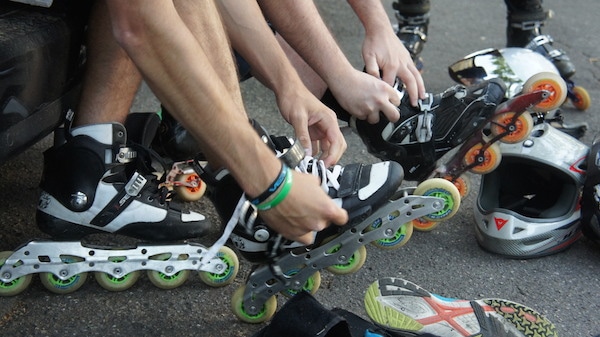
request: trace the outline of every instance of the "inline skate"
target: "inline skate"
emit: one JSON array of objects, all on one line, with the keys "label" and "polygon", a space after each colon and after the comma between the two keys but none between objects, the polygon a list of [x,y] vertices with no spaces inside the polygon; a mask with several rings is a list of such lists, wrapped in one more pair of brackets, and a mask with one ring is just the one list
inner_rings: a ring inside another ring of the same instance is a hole
[{"label": "inline skate", "polygon": [[426,217],[438,221],[451,217],[458,209],[461,199],[454,185],[443,179],[435,179],[425,182],[416,188],[400,189],[403,171],[399,164],[392,162],[382,162],[371,165],[353,164],[342,167],[338,165],[328,169],[315,158],[305,156],[301,146],[285,137],[271,137],[255,124],[263,140],[272,147],[280,158],[288,167],[320,177],[323,189],[348,212],[350,221],[343,226],[332,226],[315,234],[314,243],[307,246],[286,239],[269,228],[261,219],[256,208],[244,196],[239,186],[227,171],[212,171],[206,167],[195,168],[208,185],[207,194],[223,219],[230,219],[226,227],[235,226],[230,237],[232,244],[243,257],[256,265],[244,285],[235,292],[232,299],[232,309],[238,318],[248,323],[259,323],[271,318],[277,307],[275,295],[279,292],[286,296],[292,296],[300,291],[316,292],[320,284],[320,270],[325,269],[336,274],[348,274],[356,271],[364,264],[366,257],[365,245],[371,242],[378,247],[388,249],[398,248],[406,243],[412,233],[410,221],[418,217]]},{"label": "inline skate", "polygon": [[[50,291],[61,294],[76,291],[86,282],[88,272],[94,272],[95,279],[103,288],[113,291],[125,290],[135,283],[142,270],[146,270],[149,280],[158,287],[168,289],[183,285],[192,270],[199,271],[201,280],[212,286],[223,286],[233,281],[239,267],[237,257],[232,250],[224,246],[227,237],[226,233],[209,248],[199,244],[177,241],[203,237],[210,227],[209,221],[200,213],[189,211],[171,198],[172,193],[168,191],[154,173],[148,150],[143,146],[128,139],[126,127],[117,123],[90,125],[66,131],[64,139],[57,138],[57,143],[44,153],[44,171],[40,186],[42,190],[36,215],[39,228],[52,239],[30,241],[15,251],[0,253],[0,296],[12,296],[24,291],[32,280],[33,274],[39,274],[42,284]],[[119,247],[84,243],[83,239],[98,233],[110,233],[138,239],[143,242]]]},{"label": "inline skate", "polygon": [[576,85],[571,78],[572,78],[576,71],[575,66],[563,50],[557,49],[553,46],[554,39],[549,35],[543,34],[541,30],[544,25],[546,20],[552,17],[552,11],[543,11],[541,0],[528,0],[524,1],[510,0],[505,0],[507,7],[507,27],[506,31],[507,41],[506,47],[518,47],[528,49],[540,54],[550,61],[567,84],[567,91],[568,97],[576,108],[580,110],[585,110],[589,108],[591,101],[589,94],[584,88]]},{"label": "inline skate", "polygon": [[[469,190],[469,182],[461,175],[467,171],[482,174],[492,171],[500,163],[501,155],[496,141],[517,142],[526,138],[533,127],[533,120],[530,114],[525,112],[530,108],[547,109],[550,103],[561,104],[560,97],[556,98],[553,92],[534,86],[528,92],[503,103],[506,87],[500,79],[491,79],[469,87],[460,85],[451,87],[441,94],[435,95],[430,94],[428,99],[420,101],[419,107],[413,109],[407,101],[407,96],[401,91],[402,101],[399,107],[401,118],[396,124],[383,119],[376,125],[352,118],[349,123],[366,145],[370,153],[383,160],[392,160],[401,164],[405,169],[405,179],[421,181],[429,177],[442,177],[454,183],[464,198]],[[437,224],[419,219],[412,224],[419,230],[432,230]],[[443,164],[439,166],[438,162],[447,152],[458,147],[460,148]]]}]

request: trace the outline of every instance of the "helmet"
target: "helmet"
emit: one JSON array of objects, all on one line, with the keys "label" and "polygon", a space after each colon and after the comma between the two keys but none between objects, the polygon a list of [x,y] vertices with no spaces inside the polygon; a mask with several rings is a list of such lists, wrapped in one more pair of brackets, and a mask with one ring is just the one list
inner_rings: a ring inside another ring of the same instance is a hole
[{"label": "helmet", "polygon": [[586,237],[599,243],[600,243],[600,139],[596,139],[593,143],[587,160],[587,173],[583,188],[581,207],[582,217],[581,219],[583,232]]},{"label": "helmet", "polygon": [[564,250],[581,237],[579,204],[585,173],[584,165],[589,149],[586,145],[545,123],[534,127],[530,137],[522,142],[514,144],[500,144],[502,159],[497,169],[482,177],[479,193],[474,211],[476,237],[482,249],[513,258],[533,258],[551,254]]}]

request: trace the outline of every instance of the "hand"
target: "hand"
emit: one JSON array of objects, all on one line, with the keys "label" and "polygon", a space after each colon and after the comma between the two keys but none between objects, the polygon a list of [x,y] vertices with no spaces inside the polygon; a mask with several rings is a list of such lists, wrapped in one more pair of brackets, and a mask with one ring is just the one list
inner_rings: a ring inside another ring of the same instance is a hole
[{"label": "hand", "polygon": [[363,56],[366,66],[366,72],[378,78],[391,85],[399,78],[405,86],[410,98],[411,105],[416,106],[419,98],[423,99],[427,97],[424,84],[421,74],[417,69],[409,53],[404,46],[391,29],[380,30],[366,33],[362,50]]},{"label": "hand", "polygon": [[307,155],[316,155],[321,152],[320,159],[324,161],[326,166],[330,166],[337,163],[347,148],[347,144],[343,135],[340,130],[335,113],[324,105],[313,95],[303,87],[278,96],[277,99],[278,106],[283,117],[294,128],[297,138],[301,143],[304,148]]},{"label": "hand", "polygon": [[389,120],[393,122],[397,121],[400,117],[397,107],[400,105],[400,98],[397,91],[390,85],[378,78],[372,76],[366,73],[352,68],[336,81],[331,82],[329,87],[333,95],[344,109],[357,118],[362,120],[366,120],[372,124],[379,122],[381,112]]},{"label": "hand", "polygon": [[324,229],[331,223],[339,225],[343,225],[348,222],[348,214],[344,209],[335,204],[332,200],[321,188],[317,177],[295,171],[293,171],[293,180],[291,189],[289,193],[283,201],[275,207],[268,210],[260,212],[261,218],[273,229],[288,239],[300,242],[307,245],[314,241],[314,232],[320,231]]}]

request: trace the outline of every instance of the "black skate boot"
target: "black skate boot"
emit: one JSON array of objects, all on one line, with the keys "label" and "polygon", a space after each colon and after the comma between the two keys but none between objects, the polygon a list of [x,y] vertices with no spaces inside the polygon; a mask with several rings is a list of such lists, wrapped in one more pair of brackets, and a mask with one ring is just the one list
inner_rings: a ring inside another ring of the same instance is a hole
[{"label": "black skate boot", "polygon": [[542,9],[541,0],[505,0],[508,12],[507,21],[507,47],[520,47],[530,49],[543,55],[553,63],[562,77],[568,79],[574,75],[575,71],[575,67],[568,56],[562,51],[553,47],[553,40],[551,36],[542,34],[541,28],[550,14]]},{"label": "black skate boot", "polygon": [[[77,240],[89,234],[102,232],[115,233],[145,240],[158,241],[168,241],[200,237],[204,235],[209,227],[208,220],[201,214],[184,210],[182,206],[170,200],[169,190],[160,186],[160,182],[151,167],[152,161],[144,146],[127,143],[127,132],[123,125],[117,123],[93,125],[74,129],[65,142],[54,146],[44,153],[44,171],[40,186],[42,190],[37,213],[37,222],[41,230],[60,240]],[[81,135],[83,132],[92,136]]]},{"label": "black skate boot", "polygon": [[169,112],[165,107],[161,107],[160,117],[161,121],[157,131],[151,144],[152,148],[160,154],[161,156],[170,158],[175,161],[187,160],[196,156],[201,151],[197,142],[189,133]]},{"label": "black skate boot", "polygon": [[429,0],[399,0],[393,3],[393,7],[396,11],[396,16],[398,23],[396,34],[409,52],[418,70],[422,71],[424,66],[422,58],[420,56],[427,38],[429,19],[430,4]]},{"label": "black skate boot", "polygon": [[[351,226],[363,220],[392,197],[402,182],[403,176],[403,170],[399,164],[392,162],[383,162],[370,165],[358,164],[352,164],[345,166],[336,165],[332,168],[325,168],[323,162],[311,157],[305,157],[303,152],[298,143],[294,143],[286,137],[277,137],[268,135],[264,129],[255,121],[251,121],[265,143],[269,145],[283,162],[291,168],[301,172],[315,175],[320,178],[322,189],[343,208],[347,211],[350,219],[347,226]],[[246,228],[238,225],[231,237],[234,244],[248,260],[257,263],[265,262],[287,249],[301,245],[292,241],[280,242],[273,241],[278,235],[257,219],[253,228]],[[234,178],[226,172],[220,172],[213,175],[218,178],[208,177],[206,168],[197,168],[205,172],[201,177],[207,180],[208,187],[207,192],[222,219],[230,219],[243,193]],[[273,247],[276,243],[281,247]]]},{"label": "black skate boot", "polygon": [[504,98],[506,87],[500,79],[492,79],[470,87],[459,85],[450,88],[440,94],[430,95],[428,99],[420,101],[418,108],[411,107],[408,101],[408,96],[401,92],[402,98],[399,108],[401,119],[393,124],[383,117],[378,124],[372,124],[361,120],[351,119],[350,124],[362,139],[371,154],[383,160],[392,160],[398,162],[404,167],[405,179],[419,181],[425,179],[436,167],[436,161],[449,151],[464,142],[484,124],[488,123],[496,108]]}]

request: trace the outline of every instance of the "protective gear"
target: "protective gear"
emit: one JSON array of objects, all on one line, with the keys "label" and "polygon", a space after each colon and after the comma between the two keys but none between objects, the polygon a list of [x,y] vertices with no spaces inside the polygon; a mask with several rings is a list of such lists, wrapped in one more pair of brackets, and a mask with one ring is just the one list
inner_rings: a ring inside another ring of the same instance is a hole
[{"label": "protective gear", "polygon": [[581,220],[583,233],[588,238],[595,241],[600,244],[600,139],[595,139],[591,148],[587,161],[587,173],[583,188],[583,192],[581,204],[581,208],[582,216]]},{"label": "protective gear", "polygon": [[577,240],[581,235],[579,202],[585,174],[584,164],[589,148],[584,144],[544,123],[536,126],[528,139],[520,143],[500,145],[503,157],[499,167],[494,171],[482,177],[480,191],[474,211],[476,237],[482,249],[513,258],[532,258],[556,253],[565,249]]}]

